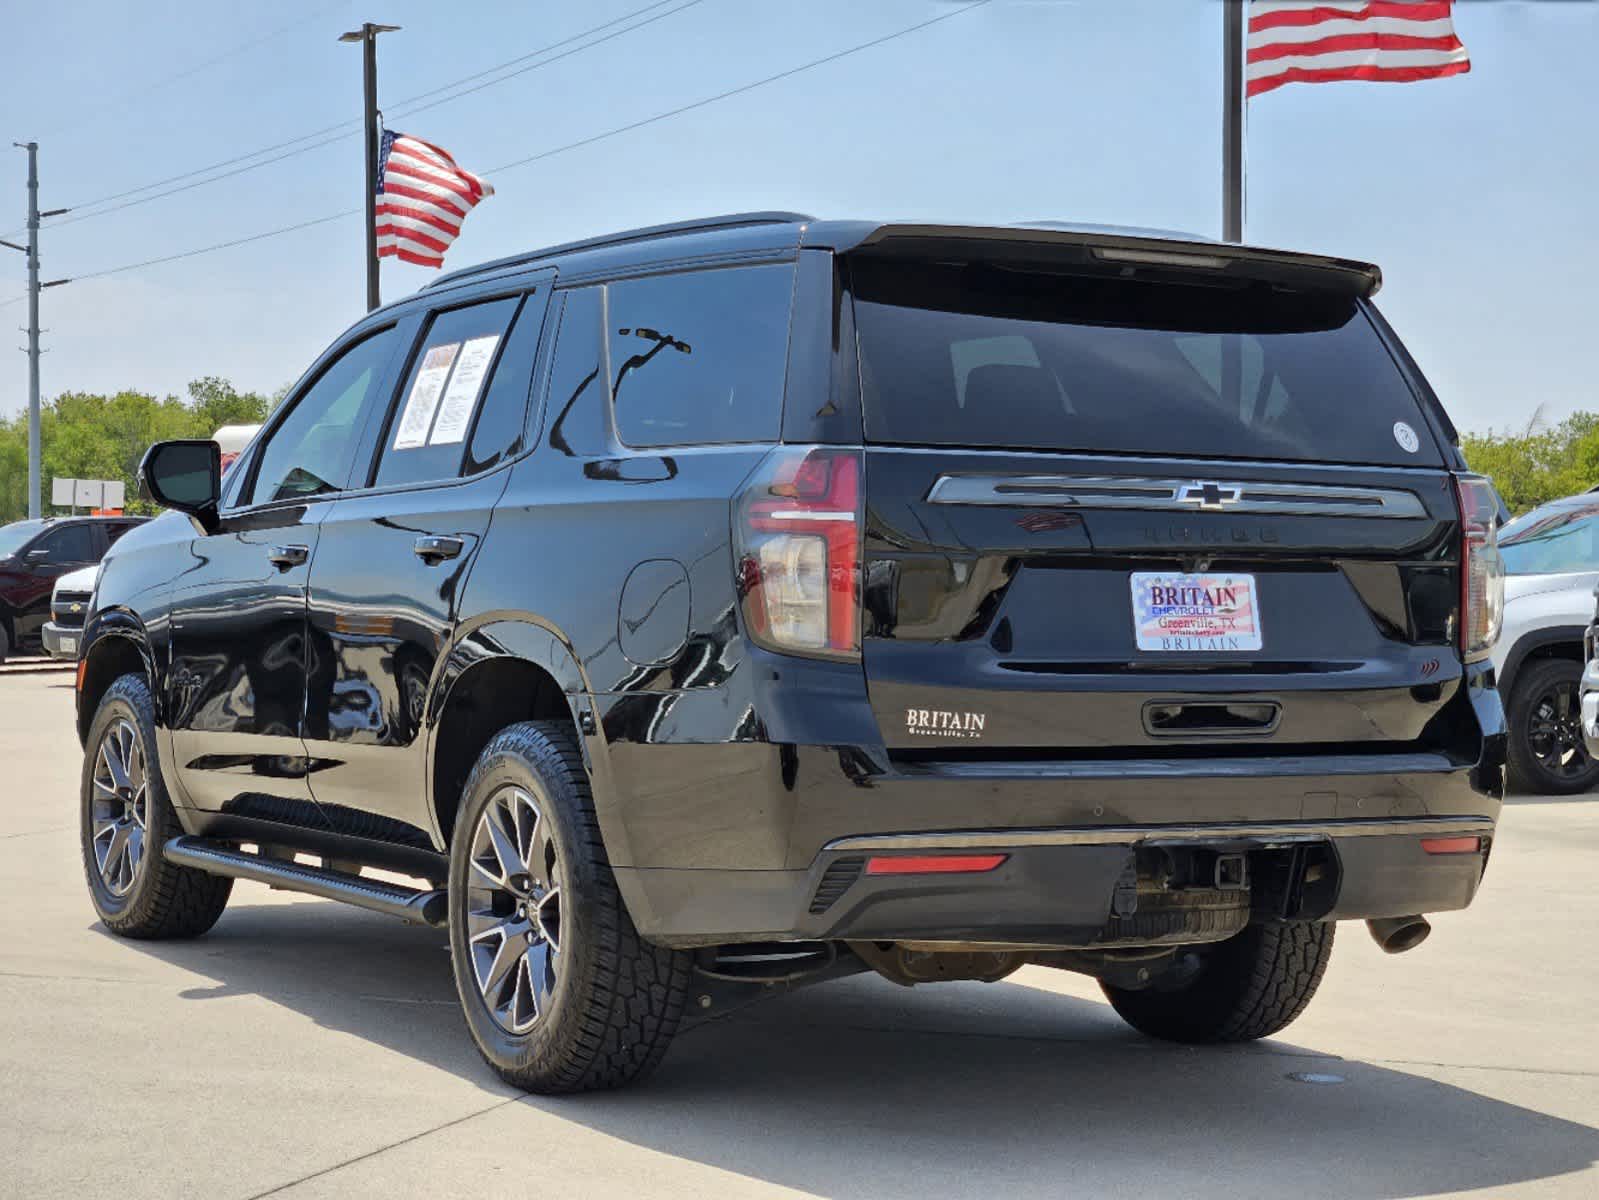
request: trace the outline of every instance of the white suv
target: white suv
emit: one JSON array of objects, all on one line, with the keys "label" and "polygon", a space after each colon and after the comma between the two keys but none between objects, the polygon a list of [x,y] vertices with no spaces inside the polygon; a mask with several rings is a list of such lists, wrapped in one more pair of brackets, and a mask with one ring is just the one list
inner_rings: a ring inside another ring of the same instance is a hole
[{"label": "white suv", "polygon": [[1506,570],[1504,630],[1493,654],[1498,684],[1508,715],[1510,779],[1515,789],[1555,795],[1585,792],[1599,782],[1599,760],[1585,742],[1578,690],[1583,676],[1584,633],[1595,614],[1595,588],[1599,583],[1599,494],[1584,494],[1550,502],[1506,524],[1498,536]]}]

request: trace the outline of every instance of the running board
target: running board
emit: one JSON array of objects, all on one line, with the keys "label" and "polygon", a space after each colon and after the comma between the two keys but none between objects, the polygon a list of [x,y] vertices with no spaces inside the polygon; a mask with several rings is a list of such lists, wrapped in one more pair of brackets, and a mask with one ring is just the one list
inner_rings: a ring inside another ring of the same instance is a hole
[{"label": "running board", "polygon": [[277,889],[304,893],[436,927],[447,925],[446,891],[438,890],[421,891],[342,872],[243,852],[226,844],[190,836],[180,836],[167,841],[162,851],[168,862],[213,874],[265,883]]}]

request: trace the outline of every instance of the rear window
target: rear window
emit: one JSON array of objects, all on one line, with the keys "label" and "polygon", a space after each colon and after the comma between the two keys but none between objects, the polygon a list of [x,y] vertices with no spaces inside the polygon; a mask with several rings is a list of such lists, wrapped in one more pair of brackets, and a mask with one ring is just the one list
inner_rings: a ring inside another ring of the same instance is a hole
[{"label": "rear window", "polygon": [[855,262],[853,273],[867,439],[881,443],[1110,452],[1435,466],[1441,461],[1410,387],[1358,303],[1350,297],[1282,291],[1260,283],[1224,287],[1195,282],[1044,273],[978,264],[911,264],[868,259]]}]

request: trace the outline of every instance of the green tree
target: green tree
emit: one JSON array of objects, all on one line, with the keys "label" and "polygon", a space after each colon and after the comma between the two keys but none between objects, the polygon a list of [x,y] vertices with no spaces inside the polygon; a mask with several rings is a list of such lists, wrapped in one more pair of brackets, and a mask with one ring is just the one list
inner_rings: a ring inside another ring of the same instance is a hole
[{"label": "green tree", "polygon": [[[132,390],[109,394],[65,392],[42,404],[40,425],[43,498],[48,513],[51,482],[56,477],[122,480],[127,489],[129,511],[148,512],[151,506],[136,499],[134,488],[137,466],[148,446],[159,439],[210,437],[221,425],[260,423],[274,405],[274,399],[258,393],[237,391],[227,380],[207,376],[188,385],[188,400],[170,396],[163,398]],[[27,515],[27,419],[25,413],[0,422],[0,523]]]},{"label": "green tree", "polygon": [[1551,427],[1544,424],[1539,413],[1521,429],[1462,435],[1462,450],[1471,469],[1490,476],[1513,513],[1523,512],[1553,499],[1587,490],[1599,483],[1599,413],[1580,412]]}]

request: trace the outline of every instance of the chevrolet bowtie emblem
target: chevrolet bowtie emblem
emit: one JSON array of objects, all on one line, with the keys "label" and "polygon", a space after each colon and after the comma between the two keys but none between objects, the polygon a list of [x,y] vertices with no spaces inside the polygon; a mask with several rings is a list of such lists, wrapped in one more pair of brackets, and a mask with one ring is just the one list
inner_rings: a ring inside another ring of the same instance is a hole
[{"label": "chevrolet bowtie emblem", "polygon": [[73,603],[70,607],[70,611],[73,613],[81,612],[83,607],[81,603]]},{"label": "chevrolet bowtie emblem", "polygon": [[1197,481],[1180,487],[1176,498],[1179,503],[1193,504],[1202,510],[1221,510],[1227,505],[1237,503],[1241,498],[1241,489],[1237,486],[1220,484],[1213,481]]}]

